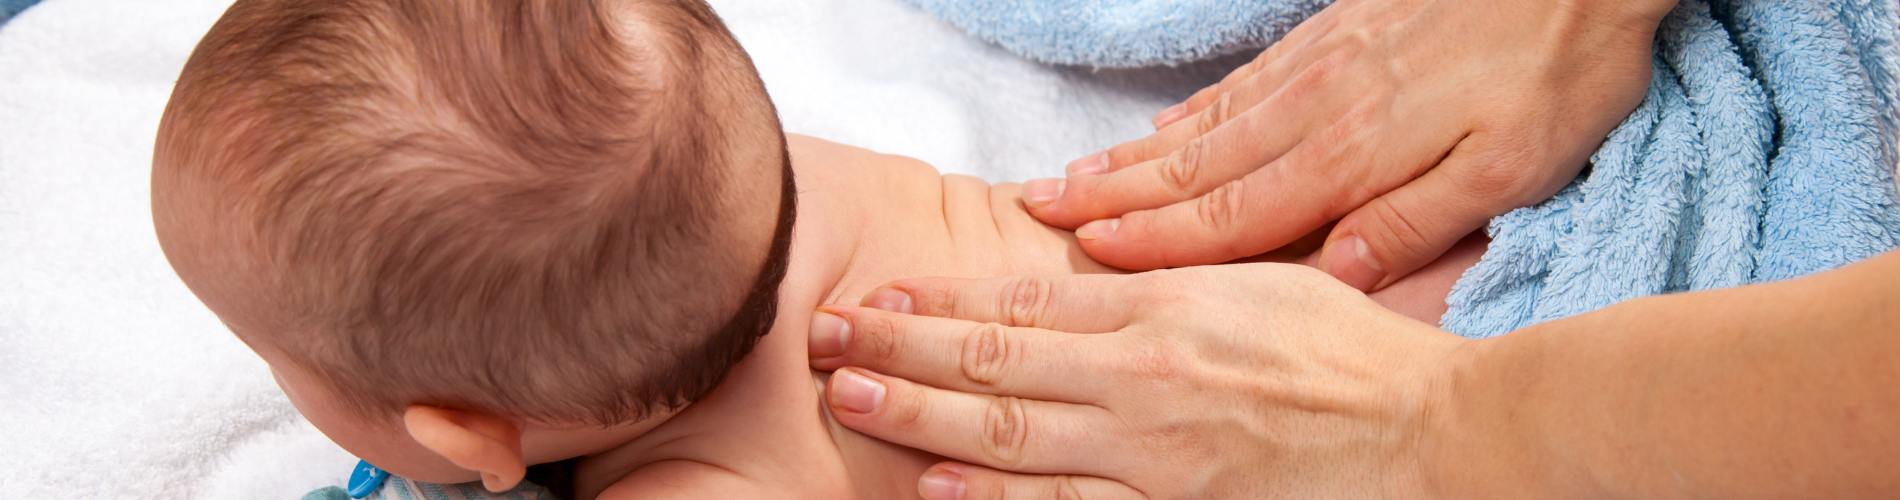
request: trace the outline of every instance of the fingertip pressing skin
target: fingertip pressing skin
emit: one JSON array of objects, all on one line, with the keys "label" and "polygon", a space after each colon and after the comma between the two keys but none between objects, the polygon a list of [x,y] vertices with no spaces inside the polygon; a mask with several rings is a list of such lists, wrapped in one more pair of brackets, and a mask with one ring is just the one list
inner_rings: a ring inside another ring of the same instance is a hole
[{"label": "fingertip pressing skin", "polygon": [[858,414],[868,414],[876,412],[883,404],[888,391],[884,384],[852,369],[842,369],[835,372],[827,385],[827,400],[835,410],[844,410]]},{"label": "fingertip pressing skin", "polygon": [[1366,241],[1355,234],[1349,234],[1329,245],[1323,251],[1322,270],[1350,286],[1363,291],[1372,291],[1386,280],[1387,274],[1384,267],[1372,253]]},{"label": "fingertip pressing skin", "polygon": [[821,310],[813,314],[808,341],[808,355],[813,358],[828,358],[842,356],[847,350],[852,334],[850,323],[841,317]]},{"label": "fingertip pressing skin", "polygon": [[940,464],[933,467],[920,477],[918,485],[919,494],[926,500],[959,500],[963,498],[966,492],[963,476],[954,465]]},{"label": "fingertip pressing skin", "polygon": [[1060,199],[1066,189],[1067,179],[1034,179],[1024,183],[1022,187],[1022,199],[1026,207],[1033,211],[1045,208],[1056,200]]},{"label": "fingertip pressing skin", "polygon": [[911,314],[915,308],[915,303],[910,293],[892,288],[880,288],[866,295],[865,299],[861,302],[861,306],[876,309],[903,314]]}]

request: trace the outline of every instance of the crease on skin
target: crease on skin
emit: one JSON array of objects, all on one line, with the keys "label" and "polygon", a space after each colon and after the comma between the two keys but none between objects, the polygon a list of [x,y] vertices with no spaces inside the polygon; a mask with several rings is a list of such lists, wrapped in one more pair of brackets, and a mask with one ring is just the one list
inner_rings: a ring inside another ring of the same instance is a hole
[{"label": "crease on skin", "polygon": [[[819,305],[838,303],[844,291],[836,285],[854,276],[847,270],[857,269],[856,265],[859,255],[859,245],[854,241],[849,247],[843,268],[848,271],[839,276],[837,280],[827,284],[828,291]],[[870,223],[870,218],[867,211],[860,215],[855,221],[857,228],[857,234],[864,234],[869,231]],[[821,235],[816,237],[825,237]]]},{"label": "crease on skin", "polygon": [[946,235],[950,238],[951,248],[956,248],[958,243],[957,235],[958,231],[950,217],[951,210],[949,206],[951,197],[949,181],[946,175],[940,175],[937,179],[938,190],[940,198],[939,211],[938,215],[944,226]]},{"label": "crease on skin", "polygon": [[[1000,217],[1004,210],[998,210],[998,202],[1012,204],[1014,208],[1021,208],[1025,214],[1029,213],[1026,206],[1022,204],[1020,195],[1010,198],[998,190],[996,185],[986,185],[983,189],[982,197],[985,201],[985,209],[989,212],[990,226],[995,238],[999,241],[1003,239],[1003,228],[1004,222]],[[1024,268],[1017,257],[1017,253],[1009,252],[1001,255],[1007,264],[1007,268],[1011,274],[1022,274]]]},{"label": "crease on skin", "polygon": [[[615,476],[624,476],[630,474],[639,469],[657,463],[667,461],[682,461],[698,463],[703,462],[687,459],[660,459],[643,462],[632,462],[609,469]],[[674,436],[651,445],[650,449],[658,450],[672,445],[680,441],[694,437],[693,433]],[[612,454],[615,450],[611,449],[593,456]]]},{"label": "crease on skin", "polygon": [[817,392],[818,400],[817,410],[820,421],[825,423],[824,427],[828,437],[834,442],[841,442],[844,435],[840,433],[843,428],[832,413],[827,391],[832,372],[814,372],[813,382]]}]

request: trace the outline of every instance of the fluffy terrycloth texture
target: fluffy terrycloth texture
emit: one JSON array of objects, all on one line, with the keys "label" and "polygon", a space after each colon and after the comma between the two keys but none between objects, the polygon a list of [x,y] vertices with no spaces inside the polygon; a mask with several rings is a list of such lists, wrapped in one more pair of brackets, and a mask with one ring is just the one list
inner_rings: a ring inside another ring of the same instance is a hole
[{"label": "fluffy terrycloth texture", "polygon": [[1163,64],[1170,65],[1263,46],[1285,35],[1304,19],[1328,5],[1333,0],[906,0],[974,34],[1033,60],[1056,64],[1104,67],[1137,67]]},{"label": "fluffy terrycloth texture", "polygon": [[[1895,0],[1686,0],[1664,21],[1657,38],[1654,79],[1646,100],[1592,158],[1592,168],[1550,201],[1494,219],[1488,229],[1494,240],[1482,262],[1467,272],[1454,291],[1443,327],[1470,337],[1489,337],[1539,322],[1582,313],[1635,297],[1784,279],[1829,269],[1892,249],[1900,235],[1900,211],[1894,193],[1897,52]],[[1172,63],[1269,43],[1330,2],[1307,0],[908,0],[982,37],[1034,59],[1065,64],[1120,66]]]},{"label": "fluffy terrycloth texture", "polygon": [[[177,280],[155,243],[149,210],[149,165],[158,118],[186,56],[230,0],[47,0],[0,28],[0,437],[0,492],[23,498],[122,499],[294,499],[319,487],[344,484],[356,461],[299,418],[272,381],[264,364],[225,329]],[[1228,68],[1096,73],[1037,65],[976,40],[898,0],[714,0],[718,9],[754,57],[790,130],[923,159],[945,170],[1007,181],[1058,175],[1068,160],[1145,134],[1147,116],[1219,77]]]},{"label": "fluffy terrycloth texture", "polygon": [[1893,0],[1830,3],[1807,0],[1718,1],[1686,0],[1666,19],[1659,33],[1654,76],[1647,99],[1592,158],[1592,169],[1548,202],[1494,219],[1489,229],[1494,240],[1481,263],[1469,270],[1454,289],[1443,327],[1470,337],[1486,337],[1647,295],[1779,280],[1827,270],[1893,249],[1900,238],[1900,208],[1895,195],[1896,73],[1900,73],[1895,37],[1900,25]]}]

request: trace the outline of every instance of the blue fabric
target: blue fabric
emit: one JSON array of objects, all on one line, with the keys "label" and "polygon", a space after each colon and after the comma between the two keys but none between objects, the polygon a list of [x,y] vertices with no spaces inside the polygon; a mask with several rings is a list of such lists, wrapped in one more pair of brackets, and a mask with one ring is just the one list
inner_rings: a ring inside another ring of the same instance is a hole
[{"label": "blue fabric", "polygon": [[[1657,35],[1653,80],[1646,99],[1593,156],[1591,167],[1549,201],[1495,218],[1487,228],[1494,241],[1481,261],[1457,283],[1441,326],[1468,337],[1483,338],[1643,296],[1781,280],[1830,269],[1893,249],[1900,240],[1900,210],[1893,179],[1900,66],[1895,0],[1685,0],[1666,18]],[[1172,64],[1270,43],[1327,2],[1297,0],[907,0],[971,32],[1031,58],[1052,63],[1109,66]]]},{"label": "blue fabric", "polygon": [[39,3],[42,0],[0,0],[0,25],[3,25],[13,17],[27,8]]},{"label": "blue fabric", "polygon": [[[511,490],[497,493],[488,491],[477,483],[465,483],[448,485],[416,482],[392,475],[378,489],[368,495],[364,500],[555,500],[554,495],[543,487],[524,481]],[[301,500],[353,500],[342,488],[330,486],[311,491],[304,495]]]}]

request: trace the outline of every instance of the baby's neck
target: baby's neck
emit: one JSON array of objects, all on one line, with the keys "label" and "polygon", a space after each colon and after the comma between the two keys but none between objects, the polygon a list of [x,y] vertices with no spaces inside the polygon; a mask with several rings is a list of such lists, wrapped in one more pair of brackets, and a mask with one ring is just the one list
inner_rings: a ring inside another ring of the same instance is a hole
[{"label": "baby's neck", "polygon": [[819,274],[837,278],[821,303],[856,302],[864,293],[896,279],[931,276],[980,278],[1029,274],[1047,275],[1119,272],[1084,255],[1071,232],[1044,225],[1030,216],[1020,203],[1020,187],[1014,184],[992,184],[970,176],[940,174],[932,167],[914,159],[873,153],[862,149],[795,136],[793,154],[798,174],[802,212],[799,223],[802,229],[794,243],[794,260],[826,268]]},{"label": "baby's neck", "polygon": [[[789,140],[799,197],[790,268],[781,290],[779,316],[772,331],[717,389],[652,431],[610,451],[587,458],[576,472],[576,492],[586,499],[643,466],[670,459],[704,462],[767,484],[786,485],[787,497],[842,498],[907,498],[915,495],[915,479],[939,458],[863,436],[833,423],[820,401],[819,388],[826,376],[810,371],[806,349],[808,329],[814,308],[828,303],[854,303],[876,287],[898,279],[933,276],[982,278],[1020,274],[1065,274],[1115,271],[1086,258],[1070,233],[1041,225],[1023,211],[1014,185],[995,186],[968,176],[944,176],[922,162],[794,135]],[[804,496],[790,490],[815,487]]]}]

